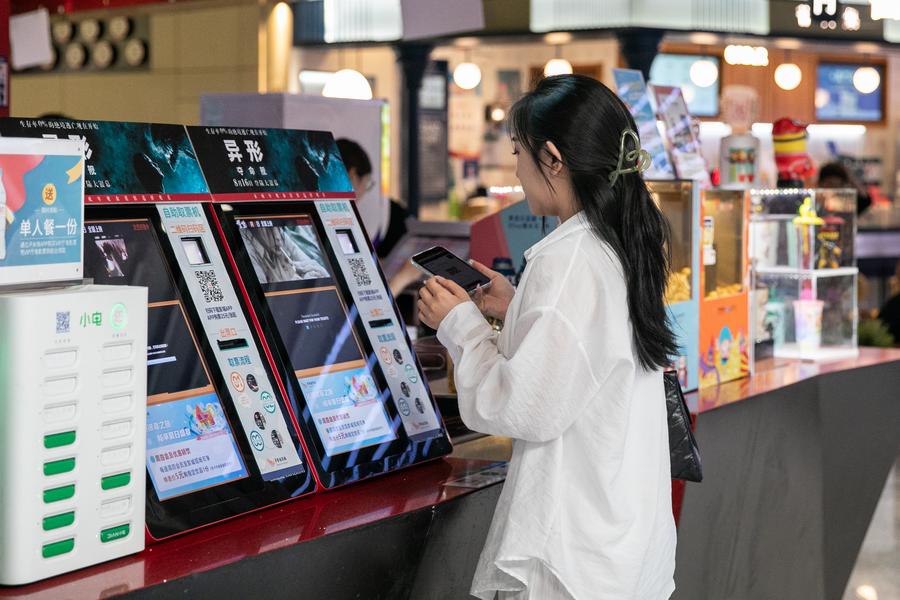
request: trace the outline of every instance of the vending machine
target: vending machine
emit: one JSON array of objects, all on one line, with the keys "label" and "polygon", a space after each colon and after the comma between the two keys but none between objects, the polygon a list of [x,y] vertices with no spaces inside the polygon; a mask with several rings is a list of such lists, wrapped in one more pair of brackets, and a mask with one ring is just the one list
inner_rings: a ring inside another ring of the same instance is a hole
[{"label": "vending machine", "polygon": [[701,214],[701,253],[702,269],[700,275],[701,296],[699,306],[699,384],[701,388],[708,387],[747,376],[750,372],[752,363],[753,341],[749,329],[749,294],[748,233],[749,203],[744,191],[738,190],[705,190],[702,195]]},{"label": "vending machine", "polygon": [[670,251],[671,258],[670,273],[665,298],[671,326],[676,336],[679,352],[672,359],[672,366],[678,373],[680,383],[685,392],[698,388],[699,351],[700,245],[700,186],[691,180],[656,180],[647,182],[648,188],[668,221],[671,230]]},{"label": "vending machine", "polygon": [[[264,344],[300,424],[319,482],[327,489],[448,454],[453,449],[438,410],[354,204],[352,189],[331,134],[285,130],[245,130],[236,132],[225,128],[189,127],[190,136],[208,181],[214,202],[206,215],[219,232],[221,249],[228,259],[235,284],[240,288],[252,319],[265,334]],[[240,149],[239,153],[226,151],[232,141]]]}]

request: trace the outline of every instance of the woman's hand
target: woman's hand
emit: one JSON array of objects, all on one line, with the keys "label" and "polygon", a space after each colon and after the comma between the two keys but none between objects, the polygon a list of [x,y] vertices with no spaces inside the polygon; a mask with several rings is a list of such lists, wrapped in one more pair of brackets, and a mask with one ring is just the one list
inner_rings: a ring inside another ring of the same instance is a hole
[{"label": "woman's hand", "polygon": [[471,260],[470,265],[490,279],[491,283],[489,287],[485,289],[481,288],[477,289],[473,297],[473,301],[485,317],[489,317],[504,320],[510,303],[515,293],[515,289],[505,276],[488,268],[479,262]]},{"label": "woman's hand", "polygon": [[472,300],[464,289],[453,281],[440,277],[434,277],[425,282],[419,293],[419,299],[417,304],[419,320],[436,331],[440,324],[453,308],[465,302]]}]

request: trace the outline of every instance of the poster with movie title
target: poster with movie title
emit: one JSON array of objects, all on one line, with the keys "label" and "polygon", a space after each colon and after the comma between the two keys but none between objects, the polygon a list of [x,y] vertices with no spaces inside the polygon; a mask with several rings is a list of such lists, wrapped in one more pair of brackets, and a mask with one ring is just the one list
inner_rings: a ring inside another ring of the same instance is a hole
[{"label": "poster with movie title", "polygon": [[51,119],[28,119],[8,118],[0,120],[0,137],[15,137],[76,140],[83,144],[85,161],[85,193],[89,202],[113,202],[199,200],[208,199],[208,189],[184,127],[180,125]]},{"label": "poster with movie title", "polygon": [[212,194],[222,200],[277,198],[285,193],[295,198],[353,197],[354,192],[332,134],[328,132],[254,128],[208,127],[187,127]]}]

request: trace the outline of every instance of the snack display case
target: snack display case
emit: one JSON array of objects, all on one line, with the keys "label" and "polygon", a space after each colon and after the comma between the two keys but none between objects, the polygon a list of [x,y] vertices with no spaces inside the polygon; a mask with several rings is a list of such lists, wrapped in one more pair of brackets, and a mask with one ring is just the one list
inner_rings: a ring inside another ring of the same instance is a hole
[{"label": "snack display case", "polygon": [[699,353],[698,340],[698,318],[700,258],[700,233],[699,222],[700,206],[699,187],[692,180],[677,181],[647,181],[648,187],[653,197],[666,217],[671,227],[671,271],[665,297],[670,320],[676,335],[680,353],[672,359],[673,366],[678,372],[680,383],[684,390],[697,390]]},{"label": "snack display case", "polygon": [[809,360],[827,360],[857,356],[857,290],[858,270],[855,265],[854,247],[856,228],[856,192],[851,189],[783,189],[779,190],[753,190],[749,193],[751,202],[750,246],[754,296],[752,321],[756,340],[772,339],[776,356]]},{"label": "snack display case", "polygon": [[708,190],[703,192],[700,221],[702,229],[700,251],[702,266],[700,277],[699,330],[699,384],[702,389],[749,375],[752,362],[752,345],[749,334],[749,295],[748,234],[749,200],[744,192],[735,190]]}]

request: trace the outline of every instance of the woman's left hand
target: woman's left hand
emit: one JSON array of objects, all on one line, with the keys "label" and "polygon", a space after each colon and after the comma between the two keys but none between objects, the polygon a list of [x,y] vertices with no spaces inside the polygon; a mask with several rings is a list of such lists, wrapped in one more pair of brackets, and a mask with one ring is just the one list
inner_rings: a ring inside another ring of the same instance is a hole
[{"label": "woman's left hand", "polygon": [[453,281],[440,277],[434,277],[426,281],[425,285],[420,289],[417,307],[420,321],[435,330],[439,329],[440,324],[453,308],[462,303],[472,301],[464,289]]}]

